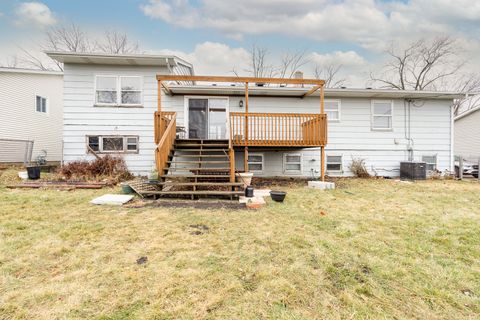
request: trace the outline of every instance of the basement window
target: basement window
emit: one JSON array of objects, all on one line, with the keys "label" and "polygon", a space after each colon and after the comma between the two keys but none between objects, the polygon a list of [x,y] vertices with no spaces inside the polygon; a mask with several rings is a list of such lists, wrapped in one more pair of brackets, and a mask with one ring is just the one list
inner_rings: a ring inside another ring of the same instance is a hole
[{"label": "basement window", "polygon": [[342,156],[334,155],[327,156],[326,159],[326,168],[327,172],[342,172],[343,170],[342,160]]},{"label": "basement window", "polygon": [[328,121],[340,121],[340,100],[325,100],[324,104],[325,108],[325,112],[327,116]]},{"label": "basement window", "polygon": [[436,155],[430,155],[426,156],[422,156],[422,162],[425,162],[427,165],[427,171],[435,171],[437,168],[437,159]]},{"label": "basement window", "polygon": [[283,162],[283,170],[285,174],[301,174],[302,172],[302,154],[300,153],[284,153]]},{"label": "basement window", "polygon": [[248,158],[248,165],[249,171],[253,172],[257,172],[259,173],[263,172],[264,166],[264,155],[259,153],[249,153]]},{"label": "basement window", "polygon": [[47,98],[40,96],[37,95],[36,98],[36,111],[42,113],[47,113]]},{"label": "basement window", "polygon": [[87,141],[88,147],[92,150],[97,153],[138,153],[139,140],[138,136],[87,136]]},{"label": "basement window", "polygon": [[393,101],[389,100],[373,100],[371,108],[372,116],[371,121],[372,119],[372,130],[380,130],[387,131],[392,130],[393,120]]}]

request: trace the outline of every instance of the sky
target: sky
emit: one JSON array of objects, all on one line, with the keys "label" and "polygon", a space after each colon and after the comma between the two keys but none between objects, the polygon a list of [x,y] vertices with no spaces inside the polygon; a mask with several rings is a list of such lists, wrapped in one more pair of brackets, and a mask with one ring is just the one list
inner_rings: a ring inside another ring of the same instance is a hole
[{"label": "sky", "polygon": [[23,48],[36,52],[45,37],[45,31],[53,27],[74,22],[94,37],[99,36],[106,30],[117,30],[127,33],[132,40],[138,41],[142,51],[146,53],[176,54],[194,64],[196,74],[208,74],[227,75],[234,69],[241,73],[248,69],[249,51],[254,45],[268,49],[270,62],[276,65],[283,54],[304,51],[309,63],[302,67],[306,76],[312,75],[315,65],[334,63],[342,66],[341,76],[347,79],[347,86],[364,87],[371,72],[377,72],[385,63],[385,50],[393,44],[400,47],[418,39],[432,39],[437,36],[449,35],[458,40],[462,59],[468,61],[465,67],[468,72],[480,73],[480,0],[299,0],[94,0],[50,0],[34,1],[0,0],[0,62],[5,62]]}]

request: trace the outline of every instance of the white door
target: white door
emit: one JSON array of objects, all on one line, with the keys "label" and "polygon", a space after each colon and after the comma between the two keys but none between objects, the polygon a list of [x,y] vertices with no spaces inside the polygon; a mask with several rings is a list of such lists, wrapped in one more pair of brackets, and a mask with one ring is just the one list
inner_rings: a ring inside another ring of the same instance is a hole
[{"label": "white door", "polygon": [[227,139],[228,137],[227,123],[228,117],[227,118],[228,110],[228,98],[205,98],[200,97],[196,98],[188,98],[188,135],[190,139]]}]

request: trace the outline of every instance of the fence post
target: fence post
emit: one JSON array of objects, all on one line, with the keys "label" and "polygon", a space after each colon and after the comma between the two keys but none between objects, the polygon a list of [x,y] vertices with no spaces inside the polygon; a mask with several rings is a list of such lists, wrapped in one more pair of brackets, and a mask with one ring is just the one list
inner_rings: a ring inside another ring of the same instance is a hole
[{"label": "fence post", "polygon": [[479,157],[477,162],[478,166],[477,173],[477,180],[480,181],[480,157]]}]

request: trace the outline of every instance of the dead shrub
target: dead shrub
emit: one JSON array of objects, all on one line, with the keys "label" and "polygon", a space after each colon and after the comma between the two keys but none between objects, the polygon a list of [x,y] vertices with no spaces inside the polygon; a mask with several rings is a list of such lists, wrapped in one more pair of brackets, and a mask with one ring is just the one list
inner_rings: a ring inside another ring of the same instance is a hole
[{"label": "dead shrub", "polygon": [[133,176],[128,170],[123,158],[106,155],[106,156],[98,158],[92,161],[86,161],[84,160],[71,162],[59,168],[57,173],[61,178],[69,180],[80,180],[84,181],[99,180],[108,180],[113,183],[129,180],[133,178]]},{"label": "dead shrub", "polygon": [[371,176],[367,170],[365,164],[365,159],[357,158],[352,158],[352,161],[349,167],[349,168],[354,175],[359,178],[370,178]]}]

